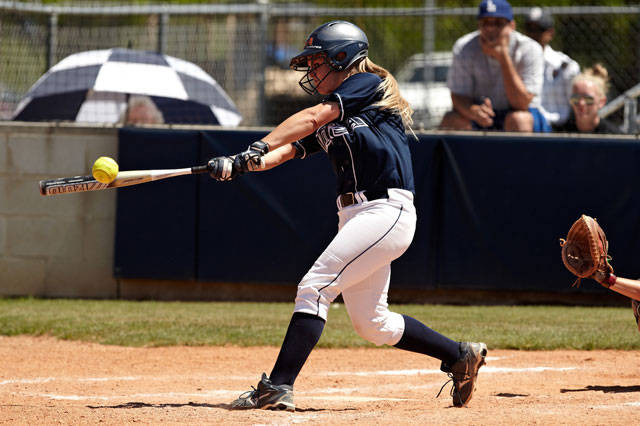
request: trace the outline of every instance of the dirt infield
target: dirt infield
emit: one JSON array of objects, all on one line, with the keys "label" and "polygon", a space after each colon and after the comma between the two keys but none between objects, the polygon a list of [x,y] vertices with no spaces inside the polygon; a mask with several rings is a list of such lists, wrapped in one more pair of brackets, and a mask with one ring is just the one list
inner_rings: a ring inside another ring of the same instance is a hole
[{"label": "dirt infield", "polygon": [[562,424],[589,425],[636,424],[640,407],[640,365],[637,351],[573,351],[527,352],[489,349],[487,364],[480,372],[477,391],[468,408],[453,408],[447,388],[437,400],[435,396],[446,379],[445,374],[438,371],[439,363],[431,358],[394,349],[316,349],[296,382],[295,399],[298,410],[294,413],[255,410],[231,411],[228,403],[240,393],[255,385],[262,371],[270,369],[277,355],[277,348],[199,347],[129,348],[63,341],[50,338],[0,337],[0,424],[67,424],[310,424],[430,424],[465,425]]}]

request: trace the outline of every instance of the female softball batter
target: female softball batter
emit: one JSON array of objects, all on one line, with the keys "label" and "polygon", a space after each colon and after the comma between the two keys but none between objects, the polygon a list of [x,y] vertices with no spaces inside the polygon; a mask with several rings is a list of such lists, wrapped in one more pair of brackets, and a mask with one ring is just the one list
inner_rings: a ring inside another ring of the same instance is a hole
[{"label": "female softball batter", "polygon": [[485,343],[457,342],[437,333],[413,318],[389,311],[387,301],[391,262],[403,254],[413,239],[417,214],[413,205],[414,185],[411,157],[405,130],[412,123],[410,106],[399,94],[396,81],[388,71],[368,60],[368,39],[360,28],[346,21],[333,21],[320,26],[309,35],[303,51],[291,60],[291,69],[305,72],[299,83],[307,93],[327,95],[321,103],[292,115],[261,140],[250,145],[248,150],[231,157],[218,157],[209,161],[210,174],[217,180],[228,180],[246,172],[270,169],[294,158],[302,159],[322,150],[327,154],[337,176],[339,232],[299,283],[294,312],[278,357],[269,377],[264,374],[255,389],[245,393],[231,404],[235,408],[295,409],[293,401],[293,384],[307,358],[321,336],[331,302],[341,293],[355,330],[361,336],[377,345],[385,344],[435,357],[442,361],[441,368],[453,381],[453,405],[465,406],[472,397],[478,370],[484,363],[487,350]]}]

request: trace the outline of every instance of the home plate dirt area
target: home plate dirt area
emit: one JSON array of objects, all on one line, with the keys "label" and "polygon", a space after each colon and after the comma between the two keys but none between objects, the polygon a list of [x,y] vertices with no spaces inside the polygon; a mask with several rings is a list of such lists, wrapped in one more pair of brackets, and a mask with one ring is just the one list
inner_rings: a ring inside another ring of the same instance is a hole
[{"label": "home plate dirt area", "polygon": [[428,357],[391,348],[341,349],[315,349],[297,381],[294,392],[297,409],[294,413],[258,410],[238,411],[230,409],[229,403],[241,393],[256,385],[262,372],[269,373],[278,352],[276,347],[186,347],[132,348],[66,341],[45,337],[0,337],[0,423],[25,425],[72,424],[284,424],[334,425],[361,424],[481,425],[550,424],[593,425],[636,424],[640,407],[640,353],[636,351],[521,351],[489,349],[487,364],[480,370],[476,393],[467,408],[453,408],[448,386],[435,398],[448,376],[439,371],[439,362]]}]

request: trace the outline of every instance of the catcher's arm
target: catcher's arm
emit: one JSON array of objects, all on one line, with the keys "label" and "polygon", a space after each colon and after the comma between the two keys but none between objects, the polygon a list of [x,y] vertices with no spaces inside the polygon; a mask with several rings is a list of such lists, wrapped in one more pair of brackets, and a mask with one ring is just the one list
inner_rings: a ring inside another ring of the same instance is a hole
[{"label": "catcher's arm", "polygon": [[562,259],[566,268],[578,278],[574,284],[578,286],[581,278],[592,278],[605,287],[636,300],[640,300],[640,281],[619,277],[614,274],[613,268],[609,262],[610,258],[608,251],[609,245],[605,233],[594,218],[582,214],[579,219],[573,224],[566,238],[560,240],[562,248]]},{"label": "catcher's arm", "polygon": [[593,278],[604,286],[616,292],[635,300],[640,300],[640,281],[615,276],[612,272],[605,277],[596,273]]}]

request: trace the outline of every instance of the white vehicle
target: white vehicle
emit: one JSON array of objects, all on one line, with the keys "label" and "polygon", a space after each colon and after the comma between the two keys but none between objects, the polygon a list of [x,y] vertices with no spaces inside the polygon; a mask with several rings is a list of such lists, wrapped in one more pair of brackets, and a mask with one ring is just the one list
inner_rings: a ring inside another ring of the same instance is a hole
[{"label": "white vehicle", "polygon": [[416,130],[421,128],[428,129],[437,128],[444,114],[453,108],[450,93],[446,84],[447,76],[453,57],[452,52],[432,52],[426,56],[422,53],[411,56],[405,65],[395,74],[401,94],[409,103],[414,111],[413,119]]}]

